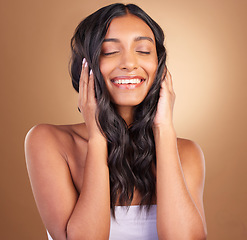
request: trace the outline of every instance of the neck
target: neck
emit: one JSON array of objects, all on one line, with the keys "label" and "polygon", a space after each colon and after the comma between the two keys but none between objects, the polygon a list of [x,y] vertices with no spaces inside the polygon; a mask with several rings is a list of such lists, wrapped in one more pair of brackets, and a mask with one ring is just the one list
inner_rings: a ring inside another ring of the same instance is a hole
[{"label": "neck", "polygon": [[128,126],[133,122],[133,119],[134,107],[124,106],[117,106],[117,110],[121,117],[124,119]]}]

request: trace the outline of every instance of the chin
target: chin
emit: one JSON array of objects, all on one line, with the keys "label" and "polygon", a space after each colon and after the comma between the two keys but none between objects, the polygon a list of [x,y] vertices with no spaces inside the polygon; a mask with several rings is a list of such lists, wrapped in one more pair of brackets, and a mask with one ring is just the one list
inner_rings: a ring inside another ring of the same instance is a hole
[{"label": "chin", "polygon": [[118,107],[134,107],[140,104],[144,99],[145,98],[141,98],[139,99],[122,99],[121,100],[119,99],[111,101]]}]

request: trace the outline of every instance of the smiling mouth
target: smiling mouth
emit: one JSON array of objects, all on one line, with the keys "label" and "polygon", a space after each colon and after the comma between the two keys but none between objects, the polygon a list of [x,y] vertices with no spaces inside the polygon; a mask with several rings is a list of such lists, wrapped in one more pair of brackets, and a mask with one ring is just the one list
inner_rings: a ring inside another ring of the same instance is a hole
[{"label": "smiling mouth", "polygon": [[142,77],[138,76],[132,76],[134,77],[126,76],[119,76],[121,77],[116,77],[112,79],[111,80],[112,83],[117,87],[121,89],[134,89],[140,86],[146,79]]},{"label": "smiling mouth", "polygon": [[142,82],[143,81],[145,81],[145,79],[141,79],[135,78],[133,79],[118,79],[112,80],[113,83],[118,84],[138,84]]}]

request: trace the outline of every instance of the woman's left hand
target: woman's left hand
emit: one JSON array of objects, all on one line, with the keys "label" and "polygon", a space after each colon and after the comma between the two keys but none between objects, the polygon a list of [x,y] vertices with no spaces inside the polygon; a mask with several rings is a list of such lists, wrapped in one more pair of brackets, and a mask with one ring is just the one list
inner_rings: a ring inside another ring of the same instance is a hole
[{"label": "woman's left hand", "polygon": [[173,89],[171,73],[167,70],[167,72],[164,79],[163,79],[161,84],[160,95],[158,103],[157,110],[154,120],[153,124],[153,128],[166,127],[173,127],[173,110],[175,99],[175,93]]}]

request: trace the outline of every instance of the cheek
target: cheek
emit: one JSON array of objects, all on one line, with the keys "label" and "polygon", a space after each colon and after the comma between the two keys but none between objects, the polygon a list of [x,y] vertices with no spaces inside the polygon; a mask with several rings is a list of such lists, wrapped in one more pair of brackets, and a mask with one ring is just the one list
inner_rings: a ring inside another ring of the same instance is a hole
[{"label": "cheek", "polygon": [[99,64],[100,70],[105,80],[105,75],[106,75],[108,71],[108,67],[106,66],[110,66],[104,62],[106,61],[104,61],[100,60]]},{"label": "cheek", "polygon": [[154,61],[150,61],[147,63],[145,63],[145,67],[146,71],[150,78],[154,78],[155,77],[158,65],[157,61],[153,60]]},{"label": "cheek", "polygon": [[108,59],[107,60],[105,59],[101,60],[100,60],[99,64],[100,70],[103,76],[104,80],[110,79],[109,78],[110,76],[115,67],[114,64],[114,62]]}]

